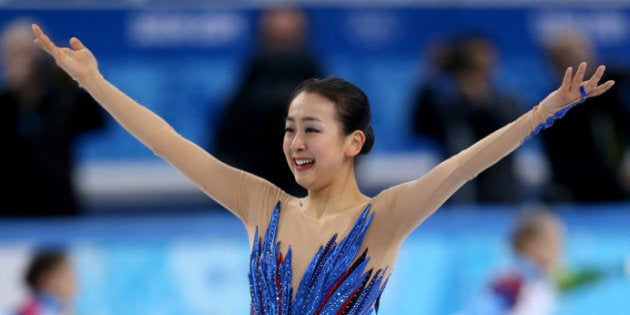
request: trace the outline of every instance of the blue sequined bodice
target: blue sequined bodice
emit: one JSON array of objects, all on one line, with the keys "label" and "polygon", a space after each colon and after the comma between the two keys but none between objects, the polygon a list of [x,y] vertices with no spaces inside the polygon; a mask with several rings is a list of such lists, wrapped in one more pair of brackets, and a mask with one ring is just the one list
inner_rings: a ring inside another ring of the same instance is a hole
[{"label": "blue sequined bodice", "polygon": [[286,258],[280,251],[280,242],[277,242],[277,232],[280,213],[280,203],[278,203],[272,213],[268,228],[263,239],[259,237],[257,227],[255,233],[254,242],[250,258],[250,271],[249,275],[251,299],[251,314],[371,314],[378,306],[378,301],[387,281],[386,270],[379,270],[374,273],[372,269],[365,270],[368,262],[367,249],[357,257],[365,234],[375,214],[370,212],[370,205],[365,209],[357,219],[346,237],[337,244],[337,234],[333,235],[325,246],[321,246],[310,262],[302,278],[294,298],[292,285],[291,246],[287,249]]}]

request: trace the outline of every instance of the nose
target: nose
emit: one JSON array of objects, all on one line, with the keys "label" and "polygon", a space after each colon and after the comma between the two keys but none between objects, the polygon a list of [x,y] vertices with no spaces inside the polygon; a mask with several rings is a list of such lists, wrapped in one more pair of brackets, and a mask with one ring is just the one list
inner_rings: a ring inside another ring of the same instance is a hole
[{"label": "nose", "polygon": [[304,150],[305,148],[304,134],[305,133],[297,131],[299,132],[296,132],[291,140],[290,147],[293,152],[299,152]]}]

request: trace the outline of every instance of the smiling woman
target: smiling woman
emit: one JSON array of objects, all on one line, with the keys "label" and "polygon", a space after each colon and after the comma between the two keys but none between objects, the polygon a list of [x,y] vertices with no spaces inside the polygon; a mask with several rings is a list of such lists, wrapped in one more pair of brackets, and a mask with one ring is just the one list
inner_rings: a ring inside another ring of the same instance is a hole
[{"label": "smiling woman", "polygon": [[[374,142],[373,132],[370,126],[370,109],[368,99],[360,89],[348,82],[337,78],[330,78],[321,80],[312,79],[306,81],[298,87],[294,93],[288,112],[283,145],[284,154],[298,184],[312,191],[318,191],[321,187],[325,187],[330,180],[340,177],[351,181],[342,186],[357,191],[354,171],[355,159],[360,155],[368,153]],[[318,174],[309,179],[308,175],[314,172]],[[332,175],[334,178],[327,178],[326,174]],[[349,198],[353,195],[342,194]],[[337,171],[344,170],[343,174]]]},{"label": "smiling woman", "polygon": [[117,89],[101,75],[94,55],[76,38],[70,39],[71,48],[59,48],[34,24],[37,45],[54,57],[58,65],[67,72],[127,130],[156,154],[167,160],[206,194],[237,216],[246,227],[251,245],[250,278],[251,312],[255,314],[311,314],[324,313],[369,314],[375,310],[401,245],[408,235],[436,210],[462,185],[518,147],[528,136],[546,126],[575,104],[607,91],[615,82],[598,83],[604,72],[601,65],[590,79],[583,80],[586,64],[581,64],[575,73],[571,67],[567,69],[560,87],[527,113],[460,153],[443,162],[420,178],[391,187],[373,196],[367,196],[358,188],[355,173],[356,157],[369,151],[373,141],[370,125],[370,108],[365,94],[354,85],[342,79],[311,80],[298,87],[289,107],[283,149],[295,178],[308,192],[305,198],[295,197],[259,177],[226,165],[195,144],[176,133],[167,122]]}]

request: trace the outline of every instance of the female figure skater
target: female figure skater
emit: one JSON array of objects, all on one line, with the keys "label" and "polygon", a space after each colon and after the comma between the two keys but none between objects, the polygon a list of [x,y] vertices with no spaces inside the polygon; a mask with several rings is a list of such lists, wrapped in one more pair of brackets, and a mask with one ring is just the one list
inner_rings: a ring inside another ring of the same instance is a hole
[{"label": "female figure skater", "polygon": [[458,154],[448,159],[420,178],[386,189],[374,197],[366,196],[359,190],[355,176],[356,158],[370,150],[374,137],[370,123],[370,110],[367,96],[351,83],[335,78],[309,80],[298,87],[289,105],[283,147],[287,162],[297,182],[309,192],[303,199],[291,196],[265,180],[224,164],[195,144],[181,137],[162,119],[117,89],[100,75],[95,56],[76,38],[70,38],[70,48],[57,47],[37,25],[33,25],[37,45],[54,57],[57,63],[85,89],[126,129],[157,155],[165,159],[190,179],[204,192],[238,217],[245,225],[251,245],[250,284],[252,314],[369,314],[378,308],[378,300],[389,276],[401,243],[416,227],[439,207],[462,185],[515,149],[529,136],[548,126],[571,107],[589,97],[600,95],[615,83],[597,84],[605,71],[601,65],[590,79],[583,80],[586,64],[581,64],[575,72],[569,66],[560,87],[527,113]]}]

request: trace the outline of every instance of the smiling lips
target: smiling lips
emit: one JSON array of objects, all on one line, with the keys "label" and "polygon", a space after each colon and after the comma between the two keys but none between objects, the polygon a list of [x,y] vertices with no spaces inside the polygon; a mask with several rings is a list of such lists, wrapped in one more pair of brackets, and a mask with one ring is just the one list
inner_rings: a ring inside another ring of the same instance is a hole
[{"label": "smiling lips", "polygon": [[314,163],[314,160],[310,159],[298,158],[294,158],[294,162],[295,168],[297,171],[302,171],[311,168]]}]

